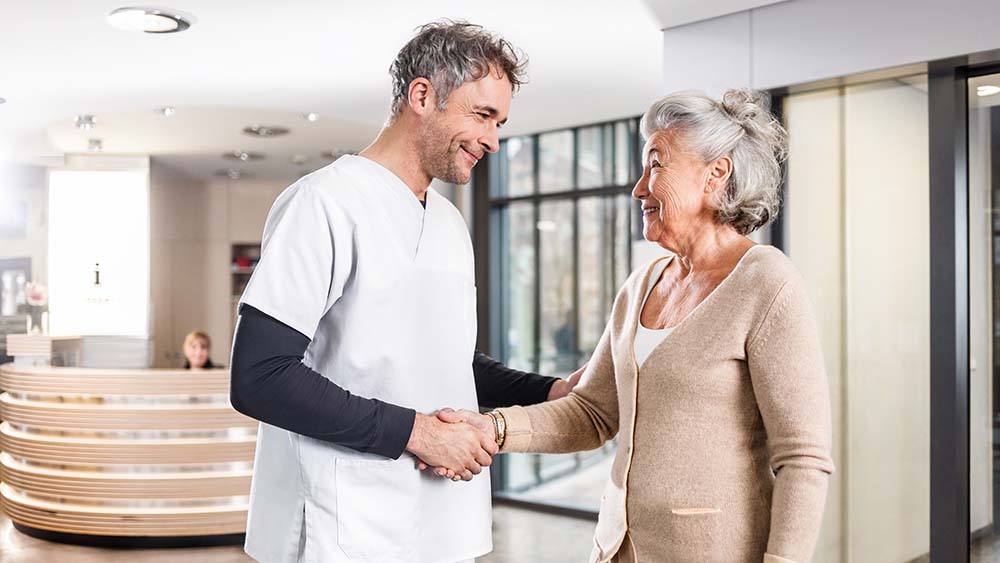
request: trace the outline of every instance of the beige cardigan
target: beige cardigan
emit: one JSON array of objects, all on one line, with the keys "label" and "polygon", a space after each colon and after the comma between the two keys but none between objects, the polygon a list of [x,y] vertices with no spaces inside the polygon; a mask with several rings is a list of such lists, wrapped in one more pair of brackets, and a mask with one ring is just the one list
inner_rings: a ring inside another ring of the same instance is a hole
[{"label": "beige cardigan", "polygon": [[790,261],[774,247],[756,246],[747,252],[731,274],[655,348],[640,369],[636,364],[632,345],[643,298],[655,261],[632,274],[616,298],[608,325],[576,390],[561,400],[532,406],[500,409],[507,421],[506,442],[501,451],[568,452],[593,449],[619,434],[617,454],[602,500],[591,561],[692,562],[808,562],[812,556],[821,523],[829,476],[835,470],[830,456],[831,432],[829,396],[816,326],[802,280]]}]

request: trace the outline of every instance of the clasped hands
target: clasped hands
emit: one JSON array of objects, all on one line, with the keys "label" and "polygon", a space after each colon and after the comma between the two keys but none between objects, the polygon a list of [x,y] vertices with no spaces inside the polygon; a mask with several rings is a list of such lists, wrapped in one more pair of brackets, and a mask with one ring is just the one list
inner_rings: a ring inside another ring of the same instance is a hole
[{"label": "clasped hands", "polygon": [[417,456],[419,469],[424,470],[432,467],[436,475],[457,481],[462,480],[468,481],[482,472],[483,468],[491,465],[493,456],[499,451],[495,427],[490,417],[470,410],[443,409],[431,415],[417,414],[410,444],[407,449]]},{"label": "clasped hands", "polygon": [[[418,457],[418,468],[423,471],[431,467],[436,475],[454,480],[470,480],[481,472],[483,467],[491,466],[493,456],[498,453],[496,427],[491,417],[467,409],[455,410],[446,408],[430,415],[416,414],[414,426],[406,449]],[[545,400],[553,401],[564,397],[571,392],[580,380],[587,365],[586,363],[566,379],[554,381]]]}]

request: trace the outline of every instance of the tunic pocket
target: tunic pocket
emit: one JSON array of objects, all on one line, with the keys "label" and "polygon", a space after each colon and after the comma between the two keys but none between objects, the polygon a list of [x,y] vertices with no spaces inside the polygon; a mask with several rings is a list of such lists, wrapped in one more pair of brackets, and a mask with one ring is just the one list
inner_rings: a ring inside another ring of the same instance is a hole
[{"label": "tunic pocket", "polygon": [[668,528],[670,541],[674,548],[675,560],[679,562],[712,562],[719,561],[717,554],[721,540],[722,511],[718,508],[685,507],[671,509]]},{"label": "tunic pocket", "polygon": [[337,521],[338,543],[341,548],[352,560],[378,562],[412,560],[418,526],[416,510],[419,473],[410,463],[401,463],[394,461],[345,459],[337,458],[335,474],[337,502]]}]

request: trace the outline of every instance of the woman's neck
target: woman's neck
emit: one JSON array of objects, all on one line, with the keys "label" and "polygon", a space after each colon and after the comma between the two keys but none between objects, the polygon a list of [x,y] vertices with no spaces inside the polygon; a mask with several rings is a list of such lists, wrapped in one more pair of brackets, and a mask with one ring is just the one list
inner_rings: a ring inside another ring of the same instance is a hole
[{"label": "woman's neck", "polygon": [[731,227],[726,225],[721,225],[714,223],[695,229],[688,229],[683,236],[674,237],[667,235],[660,239],[660,245],[675,254],[684,276],[704,271],[727,267],[745,253],[754,243]]}]

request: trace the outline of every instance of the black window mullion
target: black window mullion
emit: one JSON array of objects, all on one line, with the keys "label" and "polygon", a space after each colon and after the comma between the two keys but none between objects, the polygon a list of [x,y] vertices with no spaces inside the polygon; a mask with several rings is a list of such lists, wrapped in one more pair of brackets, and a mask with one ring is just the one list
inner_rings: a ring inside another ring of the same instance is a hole
[{"label": "black window mullion", "polygon": [[[533,371],[538,372],[540,368],[541,346],[541,265],[540,233],[538,226],[540,219],[540,200],[535,199],[533,206],[533,224],[532,222],[534,253],[534,309],[533,313],[534,331],[534,338]],[[533,153],[532,186],[533,195],[537,196],[540,192],[540,136],[534,134],[532,146]]]}]

